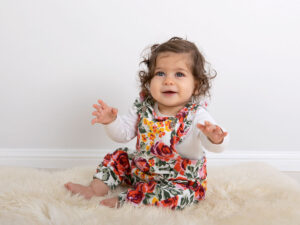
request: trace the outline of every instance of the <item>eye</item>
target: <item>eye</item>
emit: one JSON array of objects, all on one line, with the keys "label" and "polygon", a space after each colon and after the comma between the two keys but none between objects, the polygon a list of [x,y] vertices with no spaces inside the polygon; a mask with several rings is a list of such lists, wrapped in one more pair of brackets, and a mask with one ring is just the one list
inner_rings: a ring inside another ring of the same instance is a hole
[{"label": "eye", "polygon": [[159,71],[154,75],[159,76],[164,76],[165,75],[164,72]]},{"label": "eye", "polygon": [[176,73],[176,77],[184,77],[186,75],[182,74],[184,73],[178,72]]}]

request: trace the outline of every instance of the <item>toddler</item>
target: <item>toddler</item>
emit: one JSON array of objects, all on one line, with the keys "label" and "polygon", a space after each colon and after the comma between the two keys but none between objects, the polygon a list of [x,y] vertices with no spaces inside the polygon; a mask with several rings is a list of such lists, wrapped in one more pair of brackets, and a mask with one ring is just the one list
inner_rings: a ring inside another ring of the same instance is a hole
[{"label": "toddler", "polygon": [[109,207],[120,207],[125,201],[137,205],[152,205],[180,209],[204,199],[207,185],[206,159],[204,149],[214,152],[221,152],[228,141],[228,133],[216,123],[206,110],[204,105],[200,103],[203,97],[209,95],[210,79],[214,78],[205,69],[205,60],[193,42],[174,37],[164,43],[153,45],[148,56],[141,63],[146,64],[146,69],[138,71],[141,84],[140,97],[135,100],[127,115],[119,116],[117,109],[110,106],[101,100],[92,106],[97,110],[92,113],[97,117],[92,120],[92,124],[98,123],[103,124],[109,137],[118,142],[127,142],[137,137],[136,149],[120,148],[107,155],[98,167],[89,186],[85,186],[69,182],[65,184],[66,188],[75,194],[80,194],[89,199],[93,196],[104,196],[112,189],[121,184],[129,185],[129,189],[116,197],[103,200],[99,203]]}]

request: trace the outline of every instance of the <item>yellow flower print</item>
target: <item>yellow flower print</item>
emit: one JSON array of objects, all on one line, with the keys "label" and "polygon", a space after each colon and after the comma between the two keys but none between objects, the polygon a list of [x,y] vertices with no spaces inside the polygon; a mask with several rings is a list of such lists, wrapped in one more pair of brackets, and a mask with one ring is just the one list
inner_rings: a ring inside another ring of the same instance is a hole
[{"label": "yellow flower print", "polygon": [[134,171],[135,175],[138,175],[138,170],[137,169]]},{"label": "yellow flower print", "polygon": [[159,128],[164,127],[164,123],[162,122],[158,122],[158,126]]},{"label": "yellow flower print", "polygon": [[159,201],[158,200],[156,197],[153,197],[152,202],[152,204],[154,204]]},{"label": "yellow flower print", "polygon": [[203,185],[204,190],[207,190],[207,180],[206,180],[202,182],[202,187]]},{"label": "yellow flower print", "polygon": [[149,126],[150,131],[153,132],[153,127],[151,126]]},{"label": "yellow flower print", "polygon": [[160,138],[165,135],[165,132],[161,132],[159,135]]},{"label": "yellow flower print", "polygon": [[155,134],[151,132],[150,133],[149,131],[148,136],[150,139],[151,140],[153,141],[155,138]]},{"label": "yellow flower print", "polygon": [[148,120],[145,118],[144,117],[143,122],[146,126],[148,124]]},{"label": "yellow flower print", "polygon": [[171,127],[170,128],[171,120],[167,120],[166,122],[165,120],[165,128],[167,132],[170,132],[172,130],[170,129]]},{"label": "yellow flower print", "polygon": [[144,134],[142,134],[142,141],[145,142],[147,141],[146,135]]},{"label": "yellow flower print", "polygon": [[156,163],[155,162],[153,158],[151,159],[149,159],[148,162],[150,166],[152,166]]},{"label": "yellow flower print", "polygon": [[158,130],[156,125],[154,125],[152,131],[155,133],[157,133]]}]

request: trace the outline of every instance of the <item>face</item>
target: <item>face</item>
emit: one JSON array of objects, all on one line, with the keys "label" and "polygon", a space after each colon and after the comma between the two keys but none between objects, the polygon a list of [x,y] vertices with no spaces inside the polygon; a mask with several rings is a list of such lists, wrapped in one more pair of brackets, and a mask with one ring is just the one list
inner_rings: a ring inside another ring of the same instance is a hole
[{"label": "face", "polygon": [[150,85],[150,91],[151,95],[158,104],[158,107],[161,113],[168,115],[176,115],[176,113],[182,109],[191,98],[194,92],[195,88],[195,80],[190,68],[191,62],[190,55],[187,53],[181,53],[165,52],[158,55],[156,61],[156,66],[154,72],[154,76],[151,80]]}]

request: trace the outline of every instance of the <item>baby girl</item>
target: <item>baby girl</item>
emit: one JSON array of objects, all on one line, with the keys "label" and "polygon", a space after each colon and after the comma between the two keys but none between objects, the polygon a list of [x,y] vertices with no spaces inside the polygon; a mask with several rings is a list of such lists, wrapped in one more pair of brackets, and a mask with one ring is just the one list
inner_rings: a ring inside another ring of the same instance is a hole
[{"label": "baby girl", "polygon": [[91,183],[87,186],[69,182],[65,184],[66,188],[75,194],[80,194],[89,199],[94,196],[104,196],[112,189],[119,185],[125,184],[129,186],[128,190],[121,193],[116,197],[103,200],[99,203],[109,207],[120,207],[126,202],[136,205],[152,205],[180,209],[204,199],[207,188],[207,178],[205,150],[213,152],[222,152],[228,141],[228,132],[219,126],[206,110],[206,104],[201,103],[204,97],[208,95],[211,87],[210,80],[214,78],[205,69],[206,61],[194,43],[177,37],[173,37],[165,43],[153,45],[148,56],[141,63],[146,64],[146,69],[139,71],[141,93],[130,109],[128,114],[120,116],[117,109],[110,106],[101,100],[92,106],[97,110],[93,112],[94,117],[92,124],[98,123],[103,124],[109,137],[118,142],[127,142],[137,137],[136,149],[121,148],[117,149],[111,154],[107,154],[98,167]]}]

